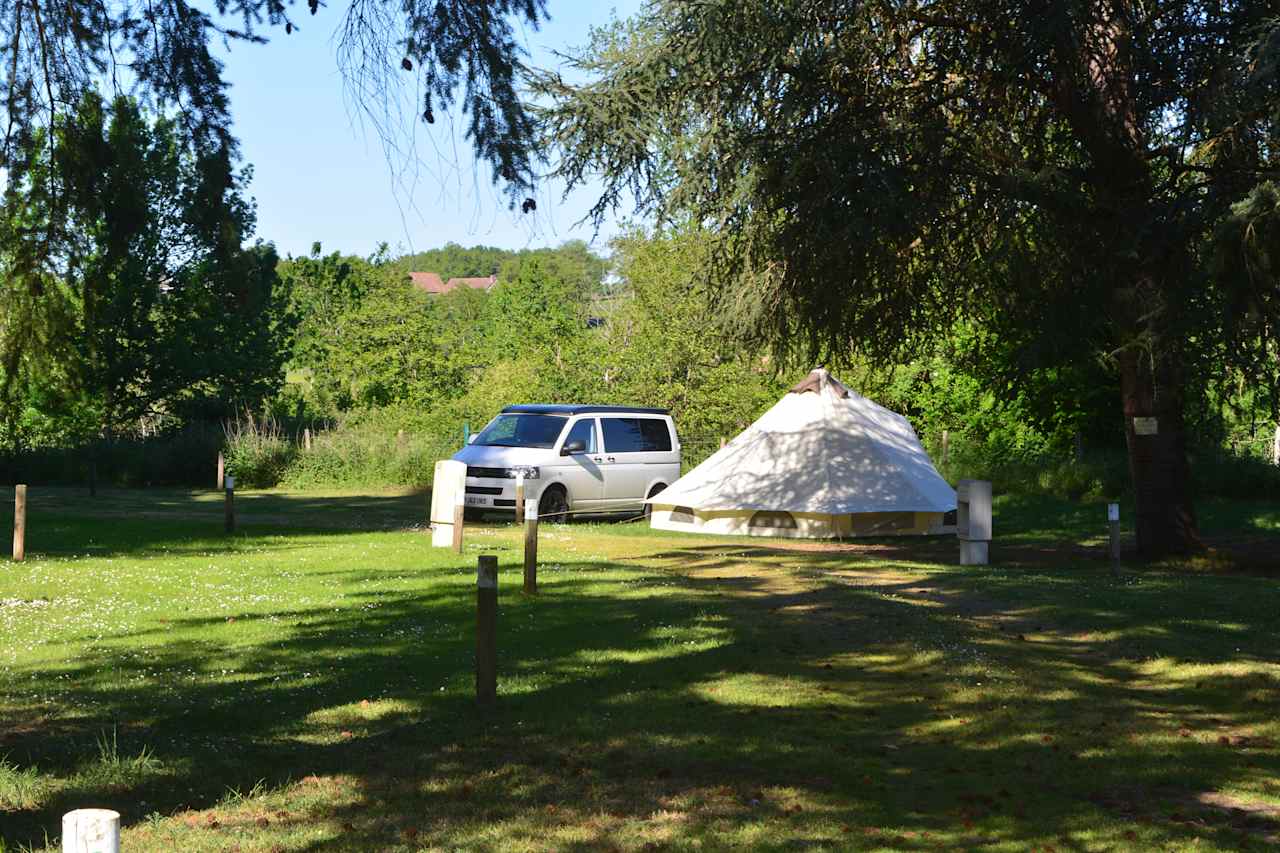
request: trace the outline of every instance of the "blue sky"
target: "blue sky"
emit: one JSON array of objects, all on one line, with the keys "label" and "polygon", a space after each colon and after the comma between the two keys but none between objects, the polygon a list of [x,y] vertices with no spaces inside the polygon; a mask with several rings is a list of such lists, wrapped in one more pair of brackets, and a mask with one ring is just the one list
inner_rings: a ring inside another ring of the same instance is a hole
[{"label": "blue sky", "polygon": [[[568,239],[593,239],[590,224],[574,227],[594,198],[582,191],[561,203],[559,187],[547,187],[539,194],[536,219],[507,211],[505,201],[488,182],[488,165],[477,166],[467,144],[439,117],[431,128],[420,124],[419,154],[408,172],[401,170],[403,159],[389,163],[377,134],[366,121],[363,125],[346,95],[336,64],[334,31],[347,5],[336,0],[313,17],[306,14],[306,4],[292,6],[301,28],[290,35],[274,30],[267,45],[233,44],[226,58],[235,133],[241,142],[243,159],[255,169],[249,193],[258,201],[258,237],[274,242],[281,254],[306,254],[317,240],[325,250],[367,255],[385,241],[397,252],[423,250],[452,242],[519,248],[558,244]],[[635,14],[640,0],[548,0],[552,20],[537,31],[521,30],[531,65],[557,65],[551,52],[586,44],[590,27]],[[600,252],[616,229],[607,222],[594,244]]]}]

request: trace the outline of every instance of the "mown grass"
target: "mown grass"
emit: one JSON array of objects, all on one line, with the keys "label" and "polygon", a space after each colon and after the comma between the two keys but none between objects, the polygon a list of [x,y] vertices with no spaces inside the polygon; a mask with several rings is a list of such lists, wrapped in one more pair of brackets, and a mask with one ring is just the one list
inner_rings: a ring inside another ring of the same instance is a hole
[{"label": "mown grass", "polygon": [[[470,529],[464,557],[428,547],[420,494],[241,494],[239,533],[223,537],[218,496],[183,492],[113,492],[96,499],[32,490],[26,563],[0,565],[0,849],[43,848],[57,833],[62,812],[91,804],[122,811],[128,851],[706,849],[1265,849],[1280,836],[1280,592],[1273,576],[1222,571],[1219,563],[1127,569],[1123,581],[1111,581],[1102,558],[1103,508],[1006,495],[997,502],[995,566],[956,567],[954,541],[891,540],[827,548],[664,534],[636,525],[593,523],[543,527],[538,597],[519,594],[519,533],[496,523]],[[499,709],[483,715],[473,707],[474,557],[497,553],[502,570]],[[1218,502],[1202,508],[1208,534],[1261,547],[1280,542],[1280,507]]]}]

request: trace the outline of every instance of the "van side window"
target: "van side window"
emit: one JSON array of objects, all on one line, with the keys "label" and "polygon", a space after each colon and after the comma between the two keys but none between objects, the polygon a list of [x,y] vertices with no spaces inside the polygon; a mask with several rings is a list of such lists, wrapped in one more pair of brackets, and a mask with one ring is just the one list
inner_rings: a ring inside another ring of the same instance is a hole
[{"label": "van side window", "polygon": [[586,453],[593,454],[597,452],[596,441],[596,435],[594,427],[595,419],[589,418],[577,422],[571,429],[565,439],[565,443],[576,440],[584,443]]},{"label": "van side window", "polygon": [[672,449],[670,433],[667,424],[664,420],[644,418],[637,420],[646,445],[645,449],[649,451],[668,451]]},{"label": "van side window", "polygon": [[605,448],[607,453],[670,451],[672,447],[670,434],[666,422],[660,419],[646,418],[602,418]]}]

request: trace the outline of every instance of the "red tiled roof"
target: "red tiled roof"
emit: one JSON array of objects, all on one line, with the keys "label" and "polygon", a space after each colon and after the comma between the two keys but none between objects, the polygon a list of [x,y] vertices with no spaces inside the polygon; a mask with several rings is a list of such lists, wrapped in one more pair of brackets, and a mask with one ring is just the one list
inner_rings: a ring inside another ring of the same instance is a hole
[{"label": "red tiled roof", "polygon": [[433,294],[438,294],[446,292],[446,286],[444,282],[438,274],[433,272],[410,272],[409,274],[414,288]]},{"label": "red tiled roof", "polygon": [[496,283],[496,276],[482,277],[454,277],[444,282],[438,273],[431,272],[409,272],[413,287],[430,294],[443,294],[463,286],[473,289],[490,290]]}]

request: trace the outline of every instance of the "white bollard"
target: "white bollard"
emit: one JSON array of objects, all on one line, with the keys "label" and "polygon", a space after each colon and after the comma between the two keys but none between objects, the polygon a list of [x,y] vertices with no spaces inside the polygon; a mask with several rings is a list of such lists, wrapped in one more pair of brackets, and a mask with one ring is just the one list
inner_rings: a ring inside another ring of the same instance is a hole
[{"label": "white bollard", "polygon": [[120,816],[118,812],[105,809],[78,809],[65,814],[62,823],[62,853],[119,853]]},{"label": "white bollard", "polygon": [[960,544],[960,565],[986,565],[989,561],[989,544],[992,537],[992,497],[991,482],[966,479],[957,484],[957,534]]}]

